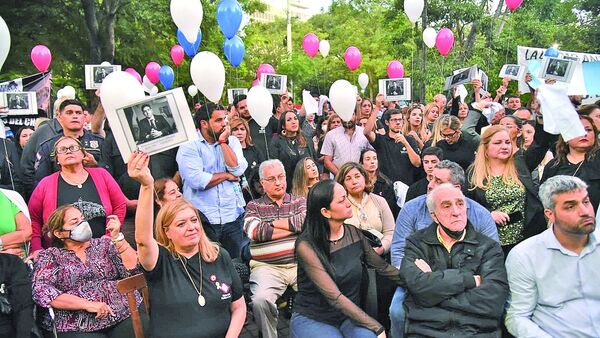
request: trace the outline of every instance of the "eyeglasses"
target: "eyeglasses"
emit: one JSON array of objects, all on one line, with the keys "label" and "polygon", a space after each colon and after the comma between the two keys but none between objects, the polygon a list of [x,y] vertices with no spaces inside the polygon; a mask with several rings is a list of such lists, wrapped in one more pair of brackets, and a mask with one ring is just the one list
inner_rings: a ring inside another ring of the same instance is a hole
[{"label": "eyeglasses", "polygon": [[272,184],[276,182],[277,181],[283,182],[286,180],[286,176],[283,174],[276,176],[272,176],[262,179],[265,181]]},{"label": "eyeglasses", "polygon": [[75,152],[80,150],[82,148],[78,145],[72,145],[68,147],[64,147],[64,146],[56,148],[56,153],[59,154],[63,154]]},{"label": "eyeglasses", "polygon": [[458,130],[457,130],[452,133],[448,134],[441,133],[441,136],[445,139],[450,139],[454,137],[458,132]]}]

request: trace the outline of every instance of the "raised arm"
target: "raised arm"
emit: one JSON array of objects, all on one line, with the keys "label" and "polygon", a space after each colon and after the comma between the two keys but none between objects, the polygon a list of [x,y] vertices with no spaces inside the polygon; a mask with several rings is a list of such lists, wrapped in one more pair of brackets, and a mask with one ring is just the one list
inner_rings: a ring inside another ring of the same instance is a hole
[{"label": "raised arm", "polygon": [[145,153],[141,153],[133,152],[128,163],[128,175],[141,184],[138,200],[138,204],[135,217],[135,240],[137,244],[139,262],[146,271],[151,271],[155,268],[159,254],[158,244],[153,236],[153,231],[154,209],[153,203],[154,197],[154,180],[148,167],[150,157]]}]

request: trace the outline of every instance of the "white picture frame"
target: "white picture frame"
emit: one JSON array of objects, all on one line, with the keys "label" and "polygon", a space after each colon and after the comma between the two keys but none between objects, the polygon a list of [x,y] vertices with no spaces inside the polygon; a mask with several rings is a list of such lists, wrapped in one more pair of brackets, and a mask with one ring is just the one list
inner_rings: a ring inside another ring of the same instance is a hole
[{"label": "white picture frame", "polygon": [[569,83],[573,75],[574,69],[575,71],[576,61],[572,60],[565,59],[559,58],[545,57],[542,61],[542,65],[539,72],[538,77],[545,79],[551,79],[556,81],[561,82]]},{"label": "white picture frame", "polygon": [[387,79],[379,79],[378,83],[379,85],[379,92],[383,94],[385,100],[390,101],[411,101],[411,78],[389,78]]},{"label": "white picture frame", "polygon": [[8,116],[15,115],[38,115],[38,110],[36,92],[0,92],[0,107],[6,107],[8,112],[7,114]]},{"label": "white picture frame", "polygon": [[228,104],[230,105],[234,104],[235,101],[238,96],[243,95],[247,95],[249,89],[245,88],[228,88],[227,91],[228,100]]},{"label": "white picture frame", "polygon": [[115,71],[121,71],[121,65],[111,65],[107,66],[101,65],[85,65],[85,74],[86,90],[92,90],[99,89],[105,77],[109,74]]},{"label": "white picture frame", "polygon": [[[471,82],[473,78],[477,75],[478,69],[476,65],[457,71],[452,75],[446,78],[444,90],[449,90],[453,87],[463,84],[467,84]],[[482,81],[483,83],[483,78]]]},{"label": "white picture frame", "polygon": [[260,82],[261,86],[265,87],[271,94],[277,94],[281,95],[287,92],[287,76],[278,74],[265,74],[261,74]]},{"label": "white picture frame", "polygon": [[515,64],[506,64],[504,65],[503,65],[500,71],[499,76],[501,78],[507,77],[513,80],[515,80],[519,81],[523,79],[524,79],[524,75],[526,71],[526,67]]},{"label": "white picture frame", "polygon": [[[123,159],[126,163],[133,152],[139,149],[151,155],[174,148],[184,143],[195,140],[198,138],[193,118],[183,91],[180,87],[175,89],[163,92],[158,94],[116,109],[115,111],[107,111],[106,113],[118,147]],[[149,113],[147,107],[150,107]]]}]

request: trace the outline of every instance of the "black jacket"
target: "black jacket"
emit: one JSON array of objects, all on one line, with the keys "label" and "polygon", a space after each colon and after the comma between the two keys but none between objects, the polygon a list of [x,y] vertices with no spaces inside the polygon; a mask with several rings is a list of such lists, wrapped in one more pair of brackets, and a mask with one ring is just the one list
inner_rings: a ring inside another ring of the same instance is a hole
[{"label": "black jacket", "polygon": [[14,190],[23,195],[24,192],[20,167],[20,161],[16,147],[11,141],[4,139],[0,139],[0,188]]},{"label": "black jacket", "polygon": [[33,323],[33,303],[31,295],[31,280],[25,264],[15,255],[0,253],[0,284],[8,293],[7,298],[12,308],[12,313],[8,315],[0,313],[0,337],[29,338]]},{"label": "black jacket", "polygon": [[[406,284],[407,292],[405,303],[408,336],[449,337],[500,337],[500,320],[509,291],[503,253],[498,243],[474,230],[471,224],[467,224],[467,230],[464,240],[453,244],[450,254],[439,241],[437,237],[437,223],[418,231],[407,238],[404,257],[399,271]],[[422,259],[430,265],[432,272],[423,273],[415,263],[415,259]],[[474,275],[480,275],[482,281],[479,287],[475,287]]]}]

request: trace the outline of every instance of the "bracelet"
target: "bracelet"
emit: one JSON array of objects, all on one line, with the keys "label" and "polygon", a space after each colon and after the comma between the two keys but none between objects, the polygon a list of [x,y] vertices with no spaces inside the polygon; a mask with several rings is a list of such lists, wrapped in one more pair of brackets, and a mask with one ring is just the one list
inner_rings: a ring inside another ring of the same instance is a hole
[{"label": "bracelet", "polygon": [[121,241],[124,240],[124,234],[121,232],[120,232],[117,237],[116,239],[112,239],[113,243],[116,243]]},{"label": "bracelet", "polygon": [[224,140],[219,140],[218,143],[220,145],[224,144],[228,144],[228,140],[222,141]]}]

